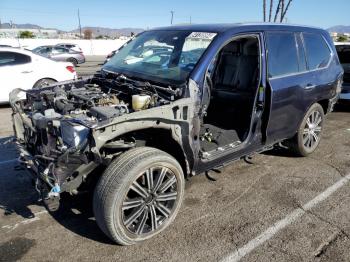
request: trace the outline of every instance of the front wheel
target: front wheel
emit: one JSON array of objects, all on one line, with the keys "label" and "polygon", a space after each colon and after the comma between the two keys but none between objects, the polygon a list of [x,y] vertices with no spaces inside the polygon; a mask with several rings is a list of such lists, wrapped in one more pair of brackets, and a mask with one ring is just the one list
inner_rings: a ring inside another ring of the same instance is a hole
[{"label": "front wheel", "polygon": [[130,245],[145,240],[154,236],[163,230],[173,221],[179,210],[184,194],[184,177],[181,166],[173,157],[164,152],[154,148],[142,147],[127,151],[111,163],[100,179],[95,189],[93,202],[94,212],[97,223],[103,232],[114,241],[122,245]]},{"label": "front wheel", "polygon": [[324,111],[321,105],[315,102],[310,108],[305,115],[296,135],[291,141],[291,146],[294,152],[301,156],[307,156],[315,151],[318,146],[320,142],[323,127],[324,117]]}]

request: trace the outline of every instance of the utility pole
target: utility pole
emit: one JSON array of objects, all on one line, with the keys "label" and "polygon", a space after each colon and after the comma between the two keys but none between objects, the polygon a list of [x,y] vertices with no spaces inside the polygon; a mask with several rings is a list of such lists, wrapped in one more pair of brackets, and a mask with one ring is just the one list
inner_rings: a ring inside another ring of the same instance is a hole
[{"label": "utility pole", "polygon": [[78,8],[78,18],[79,26],[80,40],[82,37],[81,26],[80,17],[80,13]]},{"label": "utility pole", "polygon": [[192,24],[192,19],[190,15],[190,24]]},{"label": "utility pole", "polygon": [[171,24],[172,26],[173,22],[174,11],[170,11],[171,13]]},{"label": "utility pole", "polygon": [[266,22],[266,0],[263,0],[263,21]]}]

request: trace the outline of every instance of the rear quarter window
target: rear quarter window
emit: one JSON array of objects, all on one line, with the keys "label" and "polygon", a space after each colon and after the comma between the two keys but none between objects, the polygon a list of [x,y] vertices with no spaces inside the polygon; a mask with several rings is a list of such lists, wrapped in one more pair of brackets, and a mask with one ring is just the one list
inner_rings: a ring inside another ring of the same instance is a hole
[{"label": "rear quarter window", "polygon": [[311,70],[323,68],[327,66],[331,57],[331,52],[325,40],[320,34],[310,33],[303,33],[303,37],[306,50],[306,55],[308,63],[309,69]]},{"label": "rear quarter window", "polygon": [[29,63],[31,62],[31,60],[30,56],[14,52],[0,52],[0,66],[17,65]]},{"label": "rear quarter window", "polygon": [[291,74],[299,72],[299,68],[297,47],[294,33],[290,32],[267,32],[268,57],[268,73],[270,78],[280,76]]}]

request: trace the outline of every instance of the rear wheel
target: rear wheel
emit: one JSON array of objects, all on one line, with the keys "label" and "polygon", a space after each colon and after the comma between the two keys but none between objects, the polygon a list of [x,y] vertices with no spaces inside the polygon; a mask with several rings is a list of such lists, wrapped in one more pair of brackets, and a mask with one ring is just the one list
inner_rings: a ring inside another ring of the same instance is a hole
[{"label": "rear wheel", "polygon": [[78,62],[75,58],[68,58],[67,61],[68,62],[72,63],[74,66],[77,66]]},{"label": "rear wheel", "polygon": [[307,156],[315,151],[318,146],[320,142],[323,127],[324,117],[324,112],[322,106],[317,103],[312,105],[306,114],[301,124],[295,137],[291,141],[291,147],[295,153],[301,156]]},{"label": "rear wheel", "polygon": [[130,245],[145,240],[154,236],[163,230],[173,221],[179,210],[184,194],[184,177],[181,166],[173,157],[164,152],[157,149],[145,147],[130,150],[123,154],[111,163],[100,179],[95,189],[93,203],[96,220],[103,232],[113,240],[118,243],[124,245]]},{"label": "rear wheel", "polygon": [[34,89],[38,89],[48,86],[57,82],[58,81],[56,81],[53,79],[47,78],[43,78],[45,79],[42,79],[36,82],[33,87]]}]

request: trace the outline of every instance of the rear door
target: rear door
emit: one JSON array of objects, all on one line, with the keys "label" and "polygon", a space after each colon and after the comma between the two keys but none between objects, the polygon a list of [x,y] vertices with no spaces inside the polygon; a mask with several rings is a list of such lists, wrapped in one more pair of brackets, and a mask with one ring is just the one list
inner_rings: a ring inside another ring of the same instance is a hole
[{"label": "rear door", "polygon": [[330,65],[332,60],[333,54],[330,48],[325,39],[321,34],[315,33],[303,33],[302,35],[305,48],[307,61],[308,65],[308,69],[312,72],[312,82],[305,90],[304,96],[305,98],[305,102],[309,103],[308,105],[315,102],[326,98],[328,99],[332,98],[335,94],[336,87],[337,83],[337,74]]},{"label": "rear door", "polygon": [[270,114],[267,126],[266,134],[267,145],[293,136],[301,120],[305,113],[303,101],[306,86],[310,85],[311,73],[307,71],[304,53],[300,41],[300,33],[280,31],[265,32],[267,51],[268,85],[271,91]]},{"label": "rear door", "polygon": [[57,61],[66,61],[66,60],[69,56],[69,50],[65,48],[61,47],[53,47],[51,54],[51,58]]}]

